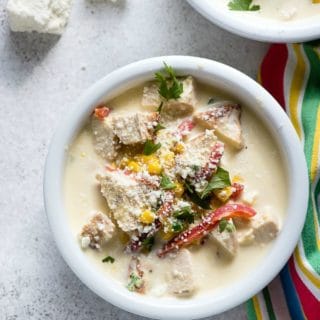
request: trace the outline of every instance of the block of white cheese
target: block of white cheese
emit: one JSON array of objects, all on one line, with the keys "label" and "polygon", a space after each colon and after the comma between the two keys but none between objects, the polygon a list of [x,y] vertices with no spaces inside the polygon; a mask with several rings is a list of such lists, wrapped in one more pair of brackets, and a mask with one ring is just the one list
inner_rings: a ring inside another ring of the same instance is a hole
[{"label": "block of white cheese", "polygon": [[74,0],[9,0],[7,4],[7,10],[10,28],[15,32],[30,32],[35,31],[41,33],[62,34],[68,21],[73,1]]}]

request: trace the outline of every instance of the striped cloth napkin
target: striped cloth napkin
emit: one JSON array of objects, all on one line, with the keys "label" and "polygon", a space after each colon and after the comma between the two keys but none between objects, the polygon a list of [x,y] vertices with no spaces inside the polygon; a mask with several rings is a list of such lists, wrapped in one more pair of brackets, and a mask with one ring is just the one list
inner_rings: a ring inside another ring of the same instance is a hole
[{"label": "striped cloth napkin", "polygon": [[282,320],[292,319],[297,320],[303,319],[314,320],[320,319],[320,188],[320,45],[320,41],[303,44],[277,44],[271,46],[261,66],[259,77],[260,83],[277,99],[281,106],[285,109],[295,128],[303,146],[308,165],[308,170],[310,182],[310,193],[306,221],[298,244],[293,254],[278,276],[261,292],[247,302],[247,312],[249,320],[259,319]]}]

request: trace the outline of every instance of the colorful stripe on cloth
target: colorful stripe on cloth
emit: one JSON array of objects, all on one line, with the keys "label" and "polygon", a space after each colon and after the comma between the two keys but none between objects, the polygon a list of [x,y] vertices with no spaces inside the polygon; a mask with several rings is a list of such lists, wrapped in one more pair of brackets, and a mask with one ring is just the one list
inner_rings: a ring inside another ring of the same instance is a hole
[{"label": "colorful stripe on cloth", "polygon": [[299,319],[320,320],[320,183],[320,41],[303,44],[280,44],[272,45],[262,63],[259,75],[259,81],[277,100],[286,111],[291,120],[302,143],[307,161],[310,184],[309,189],[310,193],[306,219],[300,240],[292,256],[277,278],[261,292],[247,302],[247,312],[249,320],[274,320]]}]

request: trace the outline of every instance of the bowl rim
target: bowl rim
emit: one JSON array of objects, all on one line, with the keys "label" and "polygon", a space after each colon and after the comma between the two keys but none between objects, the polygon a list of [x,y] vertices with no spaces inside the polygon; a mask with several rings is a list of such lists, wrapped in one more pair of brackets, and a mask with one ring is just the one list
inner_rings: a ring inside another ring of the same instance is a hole
[{"label": "bowl rim", "polygon": [[[47,157],[44,176],[44,199],[46,212],[53,235],[58,248],[65,261],[82,282],[103,299],[124,310],[143,316],[159,319],[175,319],[200,318],[217,314],[232,308],[244,302],[265,287],[279,272],[291,255],[298,241],[305,219],[308,197],[308,192],[301,194],[301,190],[308,190],[308,178],[305,158],[298,138],[291,123],[283,110],[272,96],[256,82],[239,71],[221,63],[203,58],[184,56],[165,56],[142,60],[128,65],[112,72],[94,84],[76,101],[72,110],[61,122],[52,140]],[[90,114],[95,106],[108,94],[115,95],[124,90],[127,85],[139,79],[140,83],[150,79],[154,72],[162,68],[164,60],[180,72],[187,74],[198,74],[209,79],[218,79],[233,91],[238,90],[237,94],[241,94],[240,100],[251,99],[257,104],[255,111],[265,116],[265,121],[270,124],[270,128],[277,136],[277,140],[283,147],[283,154],[290,173],[289,180],[290,198],[288,206],[286,221],[291,221],[290,228],[283,228],[267,256],[257,270],[231,288],[223,289],[219,295],[213,296],[208,295],[183,301],[172,299],[158,299],[129,292],[114,280],[98,272],[92,272],[92,265],[82,252],[70,229],[67,215],[64,206],[62,185],[66,154],[70,144],[86,119]]]},{"label": "bowl rim", "polygon": [[230,10],[221,10],[212,6],[208,2],[211,0],[204,0],[200,1],[196,0],[187,0],[192,7],[211,22],[230,32],[246,38],[259,41],[281,43],[287,43],[304,42],[318,39],[320,36],[320,20],[314,17],[298,20],[293,23],[288,22],[282,24],[279,28],[279,23],[267,18],[260,19],[265,23],[257,24],[257,21],[241,18],[241,16],[236,16]]}]

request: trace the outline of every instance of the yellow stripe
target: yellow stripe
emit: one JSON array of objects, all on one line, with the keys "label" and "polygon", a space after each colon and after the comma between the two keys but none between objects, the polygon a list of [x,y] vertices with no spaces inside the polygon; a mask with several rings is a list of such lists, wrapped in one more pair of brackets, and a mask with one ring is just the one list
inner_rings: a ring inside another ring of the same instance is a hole
[{"label": "yellow stripe", "polygon": [[259,303],[258,298],[259,297],[255,296],[252,298],[255,311],[257,319],[258,320],[263,320],[261,309]]},{"label": "yellow stripe", "polygon": [[299,137],[301,138],[302,134],[301,128],[299,123],[298,112],[299,97],[302,92],[303,83],[306,71],[306,67],[301,50],[301,46],[297,44],[293,44],[293,49],[296,55],[297,60],[297,64],[294,73],[290,91],[290,101],[289,105],[291,118],[292,123],[296,130]]},{"label": "yellow stripe", "polygon": [[318,109],[317,115],[316,126],[314,136],[314,141],[312,154],[311,165],[311,180],[313,183],[315,179],[317,174],[319,161],[319,157],[320,139],[320,106],[319,104]]},{"label": "yellow stripe", "polygon": [[320,288],[320,279],[318,278],[308,270],[304,264],[304,262],[302,259],[299,248],[297,246],[294,252],[294,256],[297,263],[302,272],[308,279],[312,284],[316,286],[316,288]]}]

